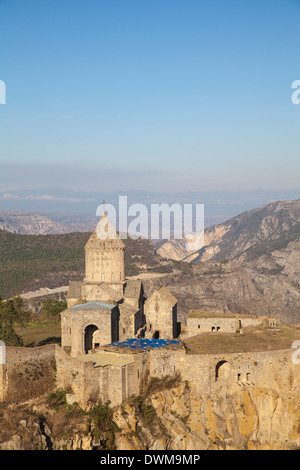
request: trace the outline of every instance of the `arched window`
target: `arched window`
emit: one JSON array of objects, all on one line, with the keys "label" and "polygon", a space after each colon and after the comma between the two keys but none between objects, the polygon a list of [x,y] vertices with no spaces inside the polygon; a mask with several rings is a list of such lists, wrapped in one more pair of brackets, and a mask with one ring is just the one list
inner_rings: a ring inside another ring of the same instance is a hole
[{"label": "arched window", "polygon": [[229,378],[230,376],[231,371],[231,367],[230,363],[224,360],[217,362],[215,369],[215,381],[222,378],[223,379]]}]

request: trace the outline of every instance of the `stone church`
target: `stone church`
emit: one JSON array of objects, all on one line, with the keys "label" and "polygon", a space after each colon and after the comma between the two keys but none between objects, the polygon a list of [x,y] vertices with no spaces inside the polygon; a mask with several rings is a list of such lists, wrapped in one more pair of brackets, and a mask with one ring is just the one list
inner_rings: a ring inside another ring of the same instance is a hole
[{"label": "stone church", "polygon": [[[85,246],[85,278],[83,282],[71,281],[69,287],[67,297],[67,309],[61,313],[62,348],[74,356],[80,355],[112,343],[130,338],[157,338],[172,339],[178,337],[177,308],[177,300],[164,285],[156,290],[146,299],[144,295],[142,280],[125,279],[125,265],[124,261],[125,245],[116,232],[105,212]],[[99,229],[103,227],[107,235],[105,239],[99,236]]]}]

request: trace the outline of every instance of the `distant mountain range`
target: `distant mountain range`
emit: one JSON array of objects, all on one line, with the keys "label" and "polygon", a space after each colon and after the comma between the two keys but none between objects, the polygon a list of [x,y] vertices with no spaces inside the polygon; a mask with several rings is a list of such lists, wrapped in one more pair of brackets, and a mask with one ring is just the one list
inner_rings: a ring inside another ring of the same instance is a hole
[{"label": "distant mountain range", "polygon": [[128,199],[128,205],[136,203],[145,204],[149,209],[151,204],[173,203],[186,204],[205,204],[205,226],[221,223],[241,213],[274,201],[283,200],[292,200],[300,198],[300,189],[284,191],[265,191],[261,190],[245,191],[189,191],[170,194],[161,192],[154,192],[141,190],[113,191],[109,193],[105,192],[77,191],[59,188],[47,188],[42,189],[11,190],[0,193],[0,210],[17,211],[36,213],[48,216],[52,221],[63,222],[55,218],[58,213],[76,216],[85,215],[95,217],[97,208],[104,200],[118,208],[119,196],[124,194]]},{"label": "distant mountain range", "polygon": [[161,246],[158,252],[164,258],[185,260],[192,270],[187,272],[186,277],[175,284],[169,278],[169,287],[182,301],[186,310],[192,309],[196,303],[206,310],[226,311],[245,313],[275,315],[282,321],[300,322],[300,200],[275,202],[242,214],[231,219],[224,223],[207,228],[204,235],[205,247],[192,255],[184,250],[184,244],[180,247],[176,240],[170,240]]},{"label": "distant mountain range", "polygon": [[[174,249],[174,239],[164,243],[158,248],[148,239],[126,240],[126,270],[127,276],[143,275],[146,296],[156,287],[164,283],[179,300],[178,309],[180,320],[184,320],[190,309],[260,315],[276,315],[283,321],[300,323],[300,200],[273,202],[240,214],[223,223],[205,228],[205,247],[193,254],[193,259],[187,259],[188,254],[177,244]],[[46,288],[53,289],[68,285],[69,280],[81,280],[84,276],[84,246],[95,224],[93,219],[76,219],[72,216],[57,216],[57,220],[41,219],[35,215],[21,223],[21,219],[14,225],[12,221],[10,229],[18,234],[0,230],[0,295],[4,296]],[[75,223],[82,224],[80,228],[92,226],[85,232],[50,234],[50,230],[73,228]],[[25,235],[18,233],[22,229],[31,231],[35,230],[45,235]]]},{"label": "distant mountain range", "polygon": [[278,247],[286,246],[288,242],[292,241],[300,237],[300,199],[295,201],[280,201],[268,204],[250,211],[247,211],[226,221],[225,223],[213,225],[205,229],[204,236],[204,247],[195,252],[187,252],[185,240],[180,240],[170,239],[161,245],[157,252],[163,257],[171,259],[182,260],[189,262],[202,261],[219,261],[230,260],[239,257],[249,260]]},{"label": "distant mountain range", "polygon": [[89,232],[93,231],[99,218],[90,216],[78,215],[51,214],[45,215],[39,213],[15,211],[0,210],[0,229],[13,233],[24,234],[42,235],[49,234],[58,234],[74,232]]}]

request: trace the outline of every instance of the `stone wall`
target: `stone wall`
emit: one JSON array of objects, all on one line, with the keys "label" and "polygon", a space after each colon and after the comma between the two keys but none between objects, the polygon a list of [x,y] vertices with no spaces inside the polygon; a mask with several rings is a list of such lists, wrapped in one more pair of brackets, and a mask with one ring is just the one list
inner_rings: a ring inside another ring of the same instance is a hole
[{"label": "stone wall", "polygon": [[[129,355],[117,353],[114,355],[128,361],[125,365],[113,365],[94,367],[93,361],[83,362],[69,355],[57,345],[49,345],[36,348],[23,348],[7,347],[7,359],[6,364],[0,366],[0,400],[9,403],[20,403],[30,399],[47,393],[57,388],[64,388],[67,392],[67,398],[70,403],[76,402],[84,408],[88,403],[95,403],[100,399],[104,402],[110,401],[112,406],[120,405],[123,400],[134,394],[139,394],[141,385],[147,375],[149,368],[149,354],[145,353]],[[109,352],[110,356],[115,353]]]},{"label": "stone wall", "polygon": [[150,375],[157,376],[170,375],[176,371],[180,372],[182,380],[188,381],[194,392],[199,395],[222,394],[231,393],[242,387],[257,387],[275,389],[279,391],[296,392],[300,395],[300,367],[292,363],[292,349],[275,351],[265,352],[239,353],[198,355],[186,354],[185,350],[175,351],[165,351],[151,350],[150,355]]},{"label": "stone wall", "polygon": [[[89,402],[95,403],[100,399],[105,403],[110,400],[112,407],[121,404],[123,400],[134,394],[139,394],[141,385],[149,369],[149,354],[145,353],[130,355],[109,352],[108,354],[130,361],[128,364],[118,366],[116,365],[110,365],[102,367],[94,367],[92,362],[82,362],[77,359],[70,356],[57,346],[56,351],[56,359],[57,377],[56,386],[70,390],[69,400],[78,402],[83,407]],[[102,350],[101,354],[106,354]]]},{"label": "stone wall", "polygon": [[54,387],[55,377],[54,345],[33,348],[11,347],[6,347],[6,363],[2,371],[2,379],[6,381],[2,383],[2,397],[7,403],[15,403],[25,401],[48,392]]},{"label": "stone wall", "polygon": [[70,356],[56,344],[35,348],[21,348],[7,347],[7,362],[0,369],[0,400],[10,403],[20,403],[49,392],[56,388],[64,388],[68,393],[69,403],[76,402],[84,408],[88,403],[95,403],[100,399],[104,402],[110,401],[112,406],[120,405],[127,397],[139,394],[148,376],[159,377],[180,373],[182,381],[186,381],[196,396],[224,396],[245,388],[269,389],[285,395],[292,394],[300,398],[300,366],[292,363],[292,350],[270,351],[261,352],[199,355],[187,354],[183,348],[172,350],[166,349],[146,351],[142,353],[126,354],[108,352],[124,359],[121,365],[94,366],[92,361],[84,362]]},{"label": "stone wall", "polygon": [[191,336],[196,335],[203,333],[210,332],[231,333],[235,333],[236,331],[248,326],[256,326],[261,323],[262,323],[262,319],[256,318],[238,318],[212,317],[188,317],[186,321],[186,326],[185,331],[183,337]]}]

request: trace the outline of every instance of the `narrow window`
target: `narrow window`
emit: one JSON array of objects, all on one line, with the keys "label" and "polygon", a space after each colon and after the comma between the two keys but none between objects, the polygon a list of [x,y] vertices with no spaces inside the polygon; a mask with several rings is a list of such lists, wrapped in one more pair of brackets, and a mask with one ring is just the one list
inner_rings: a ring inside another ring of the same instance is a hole
[{"label": "narrow window", "polygon": [[101,281],[104,281],[104,273],[102,273],[101,276]]},{"label": "narrow window", "polygon": [[111,275],[111,279],[113,282],[114,278],[114,273],[112,273]]},{"label": "narrow window", "polygon": [[200,329],[200,325],[198,325],[198,329]]}]

